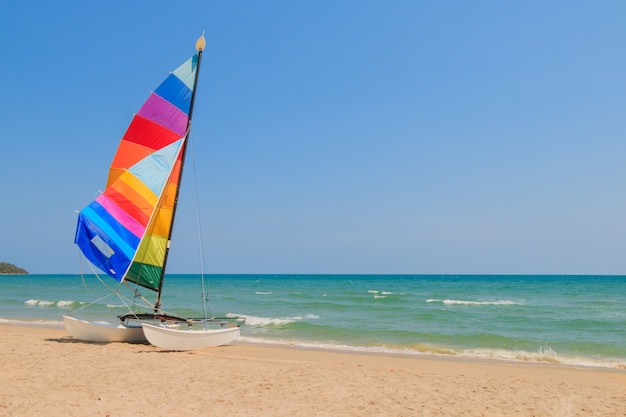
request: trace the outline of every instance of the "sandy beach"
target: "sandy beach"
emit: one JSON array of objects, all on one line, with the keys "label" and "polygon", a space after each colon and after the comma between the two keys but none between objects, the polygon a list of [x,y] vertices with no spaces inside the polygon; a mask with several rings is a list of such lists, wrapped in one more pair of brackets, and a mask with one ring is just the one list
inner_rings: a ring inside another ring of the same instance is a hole
[{"label": "sandy beach", "polygon": [[233,345],[190,352],[169,352],[147,345],[85,343],[76,340],[60,329],[0,325],[0,416],[7,416],[260,416],[553,416],[626,416],[626,371],[566,367],[562,366],[461,360],[435,357],[407,357],[320,351],[268,346]]}]

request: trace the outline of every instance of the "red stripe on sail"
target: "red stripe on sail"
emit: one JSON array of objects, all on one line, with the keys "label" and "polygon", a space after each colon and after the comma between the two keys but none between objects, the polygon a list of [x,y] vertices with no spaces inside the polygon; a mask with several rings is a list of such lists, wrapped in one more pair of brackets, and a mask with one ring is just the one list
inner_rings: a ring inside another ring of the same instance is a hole
[{"label": "red stripe on sail", "polygon": [[[106,190],[107,197],[116,204],[124,211],[138,222],[145,227],[148,224],[153,207],[138,194],[133,192],[128,194],[127,190],[130,188],[118,182]],[[126,188],[122,190],[118,190],[115,188],[120,187]]]},{"label": "red stripe on sail", "polygon": [[123,141],[133,142],[147,147],[154,150],[160,149],[180,139],[182,137],[163,126],[146,119],[140,116],[136,115],[133,119],[126,133],[123,138]]}]

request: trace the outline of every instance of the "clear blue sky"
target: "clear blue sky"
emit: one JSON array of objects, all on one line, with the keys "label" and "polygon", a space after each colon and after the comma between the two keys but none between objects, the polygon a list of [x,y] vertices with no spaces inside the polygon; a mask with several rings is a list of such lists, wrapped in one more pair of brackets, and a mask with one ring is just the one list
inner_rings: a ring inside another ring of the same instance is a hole
[{"label": "clear blue sky", "polygon": [[[115,149],[133,114],[168,72],[192,55],[196,38],[206,29],[207,48],[204,57],[192,132],[200,191],[207,273],[460,273],[626,274],[626,2],[622,1],[246,1],[5,1],[0,8],[0,49],[2,56],[1,142],[0,260],[16,264],[34,273],[79,273],[78,251],[73,242],[76,213],[102,190]],[[191,198],[187,181],[173,242],[170,272],[196,272],[198,265]]]}]

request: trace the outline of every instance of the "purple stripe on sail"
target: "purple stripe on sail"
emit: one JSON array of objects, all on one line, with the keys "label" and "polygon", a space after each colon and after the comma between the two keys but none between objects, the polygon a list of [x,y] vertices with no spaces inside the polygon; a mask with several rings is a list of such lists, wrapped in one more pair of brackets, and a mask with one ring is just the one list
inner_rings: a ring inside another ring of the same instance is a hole
[{"label": "purple stripe on sail", "polygon": [[145,231],[145,227],[138,222],[122,209],[108,198],[105,194],[102,194],[95,199],[110,215],[131,233],[141,239]]},{"label": "purple stripe on sail", "polygon": [[151,92],[151,95],[140,109],[137,114],[162,126],[177,134],[181,137],[185,136],[188,120],[187,115],[175,106],[157,95]]}]

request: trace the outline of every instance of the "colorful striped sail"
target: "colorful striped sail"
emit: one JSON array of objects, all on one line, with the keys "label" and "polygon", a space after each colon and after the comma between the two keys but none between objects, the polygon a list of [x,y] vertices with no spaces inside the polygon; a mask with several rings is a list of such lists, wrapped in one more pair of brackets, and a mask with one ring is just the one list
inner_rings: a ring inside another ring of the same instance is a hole
[{"label": "colorful striped sail", "polygon": [[89,261],[117,281],[128,280],[158,292],[166,260],[168,244],[171,232],[184,152],[184,145],[188,131],[199,56],[195,55],[169,75],[149,97],[134,117],[121,141],[111,166],[105,191],[79,213],[75,242]]}]

